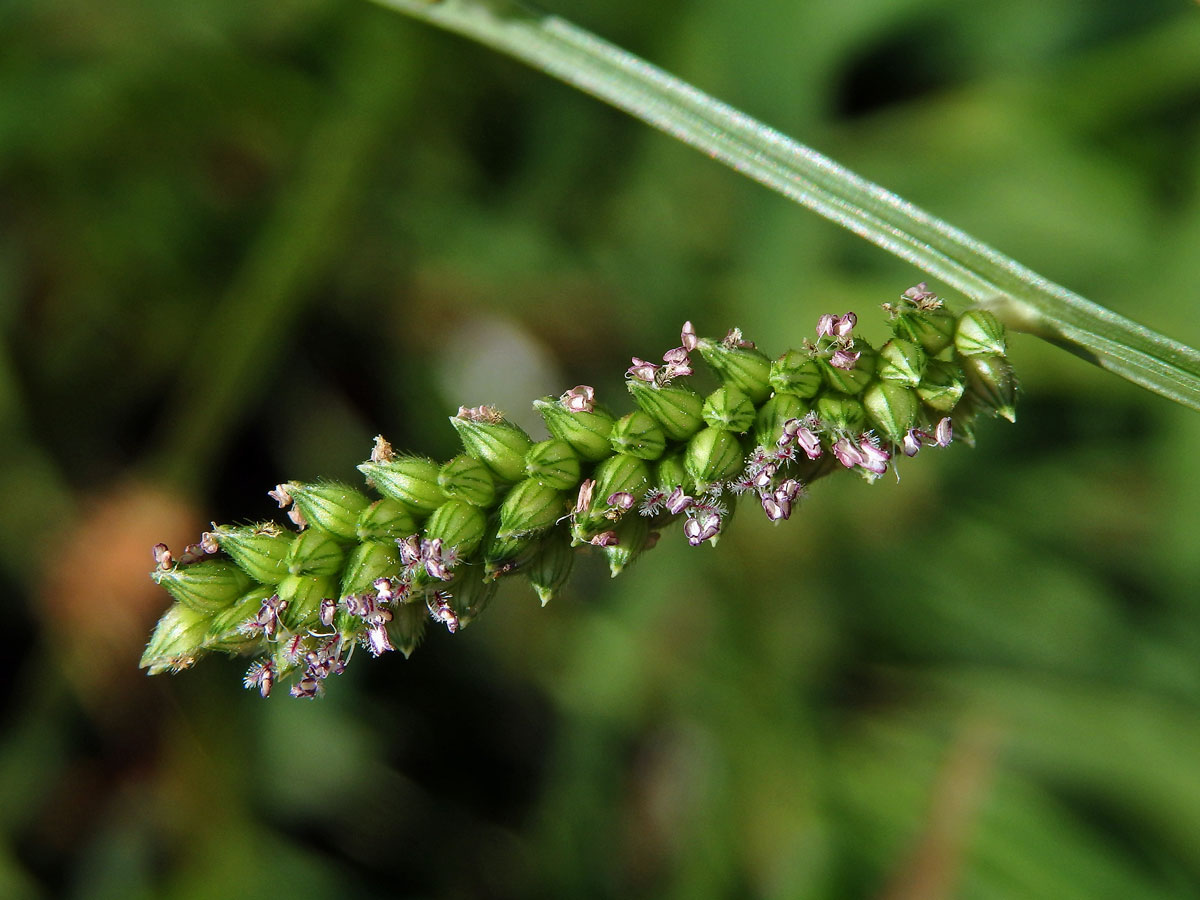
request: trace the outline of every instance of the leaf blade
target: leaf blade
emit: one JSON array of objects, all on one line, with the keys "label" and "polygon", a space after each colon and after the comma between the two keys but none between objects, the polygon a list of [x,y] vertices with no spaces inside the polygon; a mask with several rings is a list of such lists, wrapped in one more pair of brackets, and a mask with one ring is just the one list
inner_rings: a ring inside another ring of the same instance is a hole
[{"label": "leaf blade", "polygon": [[1043,277],[990,246],[828,158],[649,63],[556,16],[539,13],[510,0],[374,0],[380,4],[463,35],[512,56],[630,114],[890,252],[1001,315],[1010,327],[1040,336],[1136,384],[1193,409],[1200,410],[1200,353],[1092,302]]}]

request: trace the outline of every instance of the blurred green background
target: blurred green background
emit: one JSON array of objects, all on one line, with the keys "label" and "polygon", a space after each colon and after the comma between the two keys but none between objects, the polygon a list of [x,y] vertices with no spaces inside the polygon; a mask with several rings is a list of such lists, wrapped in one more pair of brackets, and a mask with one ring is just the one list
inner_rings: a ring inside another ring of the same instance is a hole
[{"label": "blurred green background", "polygon": [[[1025,389],[1017,424],[985,423],[977,447],[926,453],[874,487],[844,477],[817,485],[794,519],[776,528],[745,512],[717,548],[689,549],[677,532],[617,581],[592,557],[545,611],[522,585],[509,585],[485,618],[459,636],[436,632],[414,656],[355,664],[321,703],[258,699],[239,687],[244,662],[214,658],[177,677],[144,678],[135,662],[166,597],[147,580],[154,541],[183,546],[208,523],[278,516],[264,492],[283,479],[352,478],[374,435],[442,459],[454,453],[446,416],[461,404],[493,403],[527,417],[529,400],[584,381],[621,409],[623,368],[673,346],[684,318],[712,336],[738,324],[771,353],[807,338],[819,313],[857,310],[871,339],[883,326],[873,311],[922,275],[674,142],[516,63],[363,2],[9,0],[0,4],[0,574],[8,647],[0,689],[0,898],[340,897],[1016,898],[1179,898],[1200,896],[1200,506],[1200,418],[1029,338],[1012,342]],[[558,11],[808,143],[1089,297],[1195,346],[1200,340],[1200,6],[1167,0],[808,0],[581,0],[551,4]]]}]

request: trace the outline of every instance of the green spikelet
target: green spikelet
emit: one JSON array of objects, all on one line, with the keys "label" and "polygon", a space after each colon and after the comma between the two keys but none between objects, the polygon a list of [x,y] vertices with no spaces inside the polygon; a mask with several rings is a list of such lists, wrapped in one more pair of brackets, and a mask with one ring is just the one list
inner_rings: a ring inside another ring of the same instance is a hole
[{"label": "green spikelet", "polygon": [[552,439],[533,445],[526,457],[526,472],[529,477],[548,487],[560,490],[567,490],[579,483],[582,469],[581,459],[568,443],[559,439]]},{"label": "green spikelet", "polygon": [[543,607],[547,604],[567,582],[574,564],[576,554],[566,533],[560,530],[556,530],[544,538],[539,545],[536,553],[530,561],[526,574]]},{"label": "green spikelet", "polygon": [[755,422],[756,410],[749,397],[736,387],[726,386],[717,389],[706,398],[702,413],[705,423],[712,427],[739,434],[749,431]]},{"label": "green spikelet", "polygon": [[615,421],[612,415],[598,408],[571,410],[564,406],[561,401],[545,398],[534,402],[535,407],[542,416],[551,435],[571,446],[582,459],[591,462],[598,462],[612,453],[609,441]]},{"label": "green spikelet", "polygon": [[867,418],[878,433],[894,444],[900,443],[908,432],[916,423],[920,405],[919,399],[914,391],[898,382],[881,380],[873,383],[862,395],[862,405]]},{"label": "green spikelet", "polygon": [[772,363],[768,379],[772,388],[779,393],[790,393],[802,399],[813,399],[822,388],[824,383],[820,366],[811,354],[796,350],[789,350]]},{"label": "green spikelet", "polygon": [[151,576],[179,602],[200,613],[210,613],[224,609],[238,600],[253,583],[251,577],[232,562],[214,559],[202,561],[192,565],[154,571]]},{"label": "green spikelet", "polygon": [[750,398],[753,403],[760,404],[770,395],[772,388],[769,380],[772,364],[767,356],[742,340],[740,331],[735,329],[720,342],[702,340],[698,342],[698,348],[706,363],[710,365],[726,385],[737,389]]},{"label": "green spikelet", "polygon": [[289,574],[288,559],[292,545],[299,536],[284,531],[281,527],[271,522],[259,525],[239,527],[218,527],[212,534],[217,545],[254,581],[265,584],[277,584]]},{"label": "green spikelet", "polygon": [[475,506],[488,509],[493,503],[496,496],[496,484],[489,468],[473,456],[462,454],[453,458],[442,467],[438,475],[438,482],[445,497],[449,499],[460,499]]},{"label": "green spikelet", "polygon": [[790,393],[777,393],[761,406],[756,416],[754,436],[757,446],[775,446],[783,435],[783,427],[788,421],[802,419],[810,412],[811,406],[805,399]]},{"label": "green spikelet", "polygon": [[688,444],[684,459],[685,468],[696,484],[705,489],[714,483],[728,480],[738,473],[744,466],[742,449],[735,435],[723,429],[708,426],[692,437]]},{"label": "green spikelet", "polygon": [[665,452],[667,439],[663,430],[650,415],[639,410],[630,413],[616,423],[609,438],[613,452],[627,454],[645,460],[656,460]]},{"label": "green spikelet", "polygon": [[308,525],[337,539],[349,542],[359,539],[358,522],[371,503],[367,495],[350,486],[335,482],[321,482],[313,484],[292,482],[280,486],[276,491],[283,491],[292,499],[302,518]]},{"label": "green spikelet", "polygon": [[415,456],[405,456],[381,462],[371,461],[360,464],[358,468],[375,488],[383,495],[398,502],[417,519],[423,519],[437,509],[445,500],[439,484],[439,466],[431,459]]},{"label": "green spikelet", "polygon": [[457,432],[467,453],[484,463],[499,480],[511,483],[519,480],[525,475],[525,457],[533,445],[532,439],[517,426],[507,422],[494,411],[485,407],[486,412],[462,411],[450,420]]},{"label": "green spikelet", "polygon": [[688,388],[675,386],[657,387],[631,378],[626,384],[638,406],[659,424],[667,438],[673,441],[684,441],[704,425],[702,413],[704,401],[700,395]]}]

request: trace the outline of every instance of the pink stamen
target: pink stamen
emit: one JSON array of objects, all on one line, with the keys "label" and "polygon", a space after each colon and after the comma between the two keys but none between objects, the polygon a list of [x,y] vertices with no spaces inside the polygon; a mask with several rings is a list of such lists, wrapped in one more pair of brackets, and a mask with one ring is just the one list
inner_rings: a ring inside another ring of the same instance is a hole
[{"label": "pink stamen", "polygon": [[834,443],[832,450],[833,454],[844,467],[851,468],[864,464],[865,458],[860,449],[847,438],[843,437]]},{"label": "pink stamen", "polygon": [[854,369],[860,356],[860,352],[838,348],[832,355],[829,361],[832,366],[845,370],[850,370]]},{"label": "pink stamen", "polygon": [[690,351],[696,349],[698,342],[697,334],[691,321],[684,322],[681,332],[681,344],[685,350]]},{"label": "pink stamen", "polygon": [[574,412],[594,412],[594,389],[587,385],[578,385],[561,395],[560,401],[567,410]]},{"label": "pink stamen", "polygon": [[952,420],[948,417],[944,417],[938,423],[935,429],[934,438],[936,444],[940,447],[946,447],[953,441]]},{"label": "pink stamen", "polygon": [[633,356],[631,365],[626,372],[627,377],[631,377],[649,383],[654,383],[658,366],[645,360]]}]

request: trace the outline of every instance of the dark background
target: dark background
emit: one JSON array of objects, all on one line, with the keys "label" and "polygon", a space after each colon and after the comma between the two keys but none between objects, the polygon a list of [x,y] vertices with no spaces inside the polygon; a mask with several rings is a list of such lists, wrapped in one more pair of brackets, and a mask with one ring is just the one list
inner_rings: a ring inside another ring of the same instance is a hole
[{"label": "dark background", "polygon": [[[1011,342],[1024,389],[1017,424],[984,423],[977,447],[928,452],[873,487],[845,477],[817,485],[794,519],[775,528],[745,510],[718,548],[689,549],[677,532],[615,582],[593,557],[545,610],[517,583],[465,634],[435,633],[414,656],[356,663],[318,704],[243,692],[241,660],[212,659],[180,676],[146,679],[135,662],[166,597],[148,581],[151,544],[190,542],[207,523],[277,516],[264,492],[283,479],[352,478],[374,435],[442,459],[455,452],[447,416],[461,404],[494,403],[533,426],[528,401],[584,381],[625,410],[621,377],[631,354],[653,358],[674,344],[684,318],[711,336],[737,324],[773,354],[808,337],[819,313],[857,310],[869,339],[883,328],[875,308],[923,277],[909,267],[634,121],[503,57],[363,2],[9,0],[0,4],[0,570],[5,640],[0,675],[0,896],[7,898],[473,897],[1178,899],[1200,895],[1200,475],[1200,418],[1028,337]],[[1086,296],[1193,345],[1200,344],[1200,7],[1166,0],[861,0],[854,2],[580,0],[552,8],[827,153]]]}]

